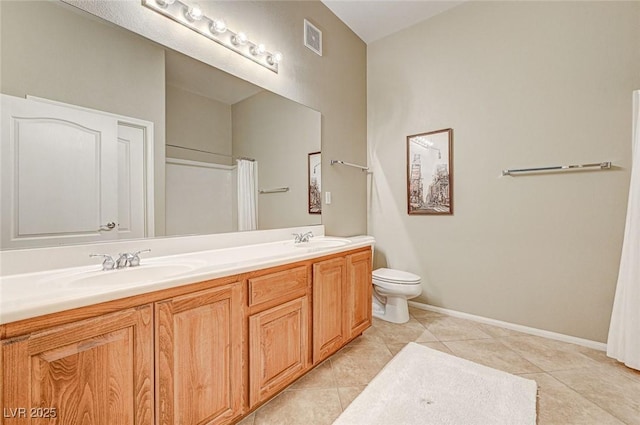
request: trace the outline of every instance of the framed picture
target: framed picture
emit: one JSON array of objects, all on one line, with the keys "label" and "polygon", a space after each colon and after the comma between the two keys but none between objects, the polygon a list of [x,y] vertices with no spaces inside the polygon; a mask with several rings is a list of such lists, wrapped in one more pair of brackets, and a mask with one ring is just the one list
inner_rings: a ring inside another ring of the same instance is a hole
[{"label": "framed picture", "polygon": [[308,153],[308,210],[309,214],[321,214],[322,205],[321,204],[321,152]]},{"label": "framed picture", "polygon": [[453,215],[453,168],[452,153],[453,129],[444,129],[436,131],[407,136],[407,184],[408,214],[441,215]]},{"label": "framed picture", "polygon": [[319,29],[306,19],[304,19],[304,45],[314,52],[320,56],[322,56],[322,33]]}]

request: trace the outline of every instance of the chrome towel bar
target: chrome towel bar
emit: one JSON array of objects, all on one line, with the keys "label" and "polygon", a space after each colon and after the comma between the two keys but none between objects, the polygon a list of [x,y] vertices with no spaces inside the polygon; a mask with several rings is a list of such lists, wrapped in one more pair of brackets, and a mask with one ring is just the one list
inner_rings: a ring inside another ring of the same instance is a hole
[{"label": "chrome towel bar", "polygon": [[339,164],[357,168],[362,170],[363,171],[368,171],[369,168],[367,167],[351,163],[342,161],[343,160],[331,160],[330,163],[330,165]]},{"label": "chrome towel bar", "polygon": [[593,168],[606,169],[611,169],[612,163],[610,162],[602,162],[598,163],[578,164],[573,165],[569,165],[553,166],[532,168],[514,169],[508,169],[502,170],[502,176],[508,176],[512,175],[516,173],[539,172],[548,171],[569,170],[576,169]]},{"label": "chrome towel bar", "polygon": [[279,187],[281,188],[267,189],[260,189],[259,192],[261,194],[278,193],[285,192],[289,191],[289,187]]}]

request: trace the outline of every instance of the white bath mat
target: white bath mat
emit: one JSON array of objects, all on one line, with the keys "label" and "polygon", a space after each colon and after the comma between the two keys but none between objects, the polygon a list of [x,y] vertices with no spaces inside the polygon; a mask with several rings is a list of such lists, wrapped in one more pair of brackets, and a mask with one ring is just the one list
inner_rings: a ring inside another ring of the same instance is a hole
[{"label": "white bath mat", "polygon": [[410,342],[396,355],[347,408],[333,425],[437,425],[441,424],[462,425],[535,425],[537,385],[535,381],[519,377],[487,367]]}]

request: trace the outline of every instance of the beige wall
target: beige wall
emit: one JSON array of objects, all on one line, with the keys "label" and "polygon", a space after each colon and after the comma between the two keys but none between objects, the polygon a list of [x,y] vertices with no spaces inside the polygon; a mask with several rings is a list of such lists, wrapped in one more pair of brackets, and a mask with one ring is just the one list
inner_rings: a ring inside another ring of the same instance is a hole
[{"label": "beige wall", "polygon": [[[606,340],[620,256],[630,172],[632,90],[640,88],[640,2],[469,2],[423,23],[371,44],[368,50],[368,146],[374,176],[370,191],[370,230],[377,240],[377,263],[418,273],[424,281],[421,302],[483,316],[598,341]],[[406,210],[406,135],[450,127],[454,129],[454,216],[408,216]],[[601,161],[612,160],[616,166],[612,171],[580,172],[499,178],[501,169]]]},{"label": "beige wall", "polygon": [[[232,140],[231,133],[231,106],[171,85],[166,85],[166,144],[174,145],[196,150],[183,149],[167,146],[167,157],[182,159],[231,165]],[[204,152],[213,152],[221,155],[214,155]]]},{"label": "beige wall", "polygon": [[165,114],[164,91],[164,50],[135,35],[120,31],[108,25],[101,25],[75,13],[69,13],[71,7],[50,2],[0,1],[0,45],[1,53],[0,78],[0,92],[19,97],[31,95],[154,122],[155,154],[155,217],[156,235],[164,235],[164,153],[165,133],[164,118]]},{"label": "beige wall", "polygon": [[[284,57],[278,75],[142,6],[139,0],[106,2],[98,0],[64,0],[70,3],[154,40],[267,89],[319,111],[322,115],[323,187],[334,195],[332,205],[323,205],[322,220],[328,234],[339,235],[362,234],[366,232],[366,174],[351,168],[328,165],[331,158],[358,163],[366,163],[366,45],[319,1],[199,1],[206,15],[224,17],[229,27],[238,31],[243,29],[273,49],[283,51]],[[318,56],[302,44],[304,18],[311,20],[323,33],[323,57]]]},{"label": "beige wall", "polygon": [[274,94],[264,91],[232,106],[233,131],[233,153],[234,157],[247,156],[258,160],[258,189],[271,189],[281,187],[289,187],[289,192],[258,195],[258,230],[321,224],[321,215],[308,213],[308,171],[307,162],[309,153],[320,151],[320,134],[321,118],[318,112]]}]

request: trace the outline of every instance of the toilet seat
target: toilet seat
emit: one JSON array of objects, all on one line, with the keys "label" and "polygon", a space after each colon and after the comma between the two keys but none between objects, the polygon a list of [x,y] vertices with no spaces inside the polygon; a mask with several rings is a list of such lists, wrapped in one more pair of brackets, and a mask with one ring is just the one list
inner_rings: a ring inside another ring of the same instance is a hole
[{"label": "toilet seat", "polygon": [[412,273],[394,269],[381,268],[373,271],[372,274],[374,282],[388,283],[392,284],[409,285],[415,285],[420,284],[422,278]]}]

